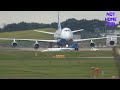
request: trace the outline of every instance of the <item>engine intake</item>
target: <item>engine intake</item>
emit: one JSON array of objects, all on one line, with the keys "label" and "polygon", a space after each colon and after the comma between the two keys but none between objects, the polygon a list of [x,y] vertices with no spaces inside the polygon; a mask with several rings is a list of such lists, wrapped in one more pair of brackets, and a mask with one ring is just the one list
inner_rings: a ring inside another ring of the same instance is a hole
[{"label": "engine intake", "polygon": [[34,49],[38,49],[39,48],[39,44],[36,40],[36,43],[34,45]]},{"label": "engine intake", "polygon": [[18,43],[17,45],[17,42],[13,42],[12,45],[13,47],[17,47]]},{"label": "engine intake", "polygon": [[90,47],[95,47],[95,42],[94,44],[93,40],[91,40],[90,45]]},{"label": "engine intake", "polygon": [[114,41],[110,41],[110,45],[114,45],[116,43]]},{"label": "engine intake", "polygon": [[91,48],[92,47],[95,47],[95,43],[91,42],[93,43],[90,43]]}]

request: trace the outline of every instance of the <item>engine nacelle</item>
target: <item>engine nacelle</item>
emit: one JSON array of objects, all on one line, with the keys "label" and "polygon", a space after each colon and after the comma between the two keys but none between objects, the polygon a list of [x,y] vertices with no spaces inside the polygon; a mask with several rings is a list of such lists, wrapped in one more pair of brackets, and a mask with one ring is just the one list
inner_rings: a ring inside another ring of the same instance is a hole
[{"label": "engine nacelle", "polygon": [[92,47],[95,47],[95,43],[90,43],[91,48]]},{"label": "engine nacelle", "polygon": [[16,46],[18,45],[16,41],[14,41],[13,43],[12,41],[12,46],[14,47],[18,47]]},{"label": "engine nacelle", "polygon": [[34,49],[38,49],[40,45],[39,44],[36,40],[36,43],[34,45]]},{"label": "engine nacelle", "polygon": [[90,47],[95,47],[95,43],[91,40],[90,45]]},{"label": "engine nacelle", "polygon": [[116,43],[114,41],[110,41],[110,45],[114,45]]}]

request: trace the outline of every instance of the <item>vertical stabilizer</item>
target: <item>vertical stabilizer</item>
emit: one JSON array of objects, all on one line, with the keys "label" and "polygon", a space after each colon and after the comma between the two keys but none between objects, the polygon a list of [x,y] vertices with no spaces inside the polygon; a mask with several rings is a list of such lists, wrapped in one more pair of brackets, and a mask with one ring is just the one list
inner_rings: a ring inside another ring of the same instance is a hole
[{"label": "vertical stabilizer", "polygon": [[61,25],[59,19],[59,10],[58,12],[58,30],[61,30]]}]

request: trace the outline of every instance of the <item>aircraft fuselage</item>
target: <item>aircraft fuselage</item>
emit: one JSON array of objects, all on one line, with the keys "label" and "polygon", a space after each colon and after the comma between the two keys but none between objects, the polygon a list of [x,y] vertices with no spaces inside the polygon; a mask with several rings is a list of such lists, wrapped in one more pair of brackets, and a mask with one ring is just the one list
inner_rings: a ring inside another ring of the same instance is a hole
[{"label": "aircraft fuselage", "polygon": [[61,30],[57,30],[54,35],[54,38],[58,40],[59,39],[63,39],[67,41],[72,40],[73,39],[73,35],[72,31],[68,28],[64,28]]}]

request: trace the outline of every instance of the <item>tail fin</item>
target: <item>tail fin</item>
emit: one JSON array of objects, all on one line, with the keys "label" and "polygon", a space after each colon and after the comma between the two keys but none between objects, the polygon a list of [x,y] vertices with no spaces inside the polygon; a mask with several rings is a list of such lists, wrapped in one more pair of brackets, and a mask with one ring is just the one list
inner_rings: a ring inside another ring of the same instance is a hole
[{"label": "tail fin", "polygon": [[58,12],[58,30],[61,30],[61,25],[59,19],[59,10]]}]

